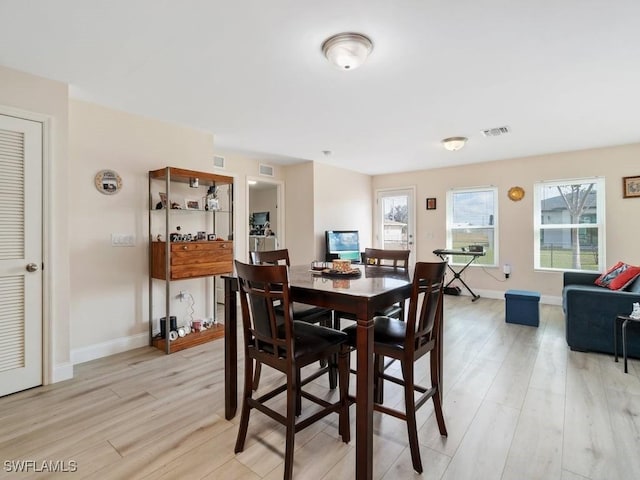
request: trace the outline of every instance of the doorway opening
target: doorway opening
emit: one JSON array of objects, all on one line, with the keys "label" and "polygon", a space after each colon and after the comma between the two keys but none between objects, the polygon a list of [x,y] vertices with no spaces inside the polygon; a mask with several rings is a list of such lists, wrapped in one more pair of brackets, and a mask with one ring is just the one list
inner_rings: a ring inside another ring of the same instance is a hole
[{"label": "doorway opening", "polygon": [[247,177],[247,211],[248,251],[265,251],[285,248],[284,234],[285,230],[283,188],[283,181],[269,180],[261,178]]}]

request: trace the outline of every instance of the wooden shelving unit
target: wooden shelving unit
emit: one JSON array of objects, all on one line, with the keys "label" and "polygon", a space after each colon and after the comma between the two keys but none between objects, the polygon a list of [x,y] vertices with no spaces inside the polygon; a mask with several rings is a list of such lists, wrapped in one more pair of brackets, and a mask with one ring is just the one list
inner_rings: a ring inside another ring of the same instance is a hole
[{"label": "wooden shelving unit", "polygon": [[[200,332],[194,332],[170,342],[170,352],[172,353],[224,337],[224,324],[215,324],[214,326]],[[166,341],[164,338],[154,337],[152,341],[153,346],[162,350],[166,350]]]},{"label": "wooden shelving unit", "polygon": [[[150,344],[164,351],[168,354],[217,339],[224,336],[224,325],[215,324],[205,330],[190,333],[173,341],[169,341],[170,329],[165,329],[165,338],[158,338],[153,335],[153,326],[158,323],[161,317],[169,319],[171,315],[171,283],[179,280],[198,278],[213,278],[213,308],[216,309],[215,288],[215,276],[233,272],[233,177],[206,172],[169,167],[148,172],[149,186],[149,326]],[[226,186],[227,200],[227,210],[206,210],[202,202],[197,209],[182,209],[170,208],[176,201],[171,189],[178,184],[187,184],[196,201],[205,196],[208,188]],[[228,218],[228,232],[225,239],[189,241],[172,241],[171,232],[172,221],[190,220],[195,223],[209,224],[208,234],[217,234],[217,218],[220,214]],[[165,289],[165,306],[163,314],[153,314],[153,281],[163,281]],[[166,196],[166,204],[163,208],[155,202],[154,192],[159,188]],[[154,235],[152,229],[159,227],[153,222],[163,222],[163,233]]]}]

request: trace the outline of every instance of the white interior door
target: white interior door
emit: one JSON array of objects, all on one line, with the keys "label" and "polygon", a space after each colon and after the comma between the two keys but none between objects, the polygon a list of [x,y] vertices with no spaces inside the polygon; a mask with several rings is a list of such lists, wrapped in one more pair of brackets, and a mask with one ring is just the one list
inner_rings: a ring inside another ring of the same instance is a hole
[{"label": "white interior door", "polygon": [[0,396],[42,384],[42,206],[42,159],[43,151],[41,123],[0,114]]},{"label": "white interior door", "polygon": [[415,262],[415,188],[408,188],[376,191],[376,244],[378,248],[397,250],[411,250],[410,263]]}]

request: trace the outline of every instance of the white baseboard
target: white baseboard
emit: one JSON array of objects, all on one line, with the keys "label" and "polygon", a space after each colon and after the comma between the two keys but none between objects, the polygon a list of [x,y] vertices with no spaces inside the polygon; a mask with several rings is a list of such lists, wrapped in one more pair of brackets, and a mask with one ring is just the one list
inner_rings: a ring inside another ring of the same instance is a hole
[{"label": "white baseboard", "polygon": [[51,372],[51,377],[49,383],[54,383],[66,380],[73,379],[73,364],[70,362],[66,362],[64,363],[55,365]]},{"label": "white baseboard", "polygon": [[[486,298],[504,300],[505,291],[488,290],[478,289],[474,289],[474,293],[482,298]],[[560,296],[541,295],[540,304],[558,305],[562,305],[562,297]],[[472,297],[471,296],[468,291],[463,288],[460,295]]]},{"label": "white baseboard", "polygon": [[118,338],[113,340],[71,350],[71,362],[73,365],[93,360],[137,348],[143,347],[149,345],[149,335],[145,332],[131,336]]}]

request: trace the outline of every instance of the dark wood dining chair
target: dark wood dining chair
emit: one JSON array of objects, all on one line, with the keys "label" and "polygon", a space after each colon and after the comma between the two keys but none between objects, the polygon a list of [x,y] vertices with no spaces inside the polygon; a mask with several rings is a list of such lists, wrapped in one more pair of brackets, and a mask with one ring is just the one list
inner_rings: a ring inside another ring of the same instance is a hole
[{"label": "dark wood dining chair", "polygon": [[[235,449],[235,454],[243,450],[248,428],[251,409],[257,409],[285,426],[286,441],[284,463],[284,479],[292,479],[294,443],[294,434],[333,412],[339,414],[338,431],[345,444],[350,441],[348,388],[349,384],[349,352],[348,337],[345,333],[329,328],[293,320],[287,267],[283,265],[251,265],[235,261],[241,303],[244,338],[245,376],[240,424]],[[337,357],[339,377],[339,399],[334,404],[301,389],[324,372],[319,371],[301,379],[301,368],[322,359],[329,361]],[[252,381],[254,360],[278,370],[286,375],[285,383],[255,398]],[[296,420],[299,400],[303,397],[319,405],[321,409],[306,417]],[[284,416],[264,403],[286,391],[286,412]],[[283,322],[275,307],[277,303],[283,308]]]},{"label": "dark wood dining chair", "polygon": [[[374,317],[374,356],[375,360],[374,381],[375,396],[380,398],[384,380],[390,381],[404,387],[405,405],[404,412],[388,407],[380,403],[374,403],[374,410],[406,421],[413,467],[420,474],[423,470],[419,450],[416,417],[416,412],[429,398],[433,399],[435,414],[440,434],[447,437],[442,407],[442,364],[443,290],[446,262],[430,263],[420,262],[415,265],[411,294],[406,322],[384,316]],[[431,386],[427,388],[415,384],[415,361],[429,353]],[[401,362],[402,379],[388,374],[380,367],[383,357],[391,357]],[[344,330],[349,336],[351,345],[356,345],[356,326],[349,326]],[[415,399],[415,392],[421,393],[419,398]]]},{"label": "dark wood dining chair", "polygon": [[[293,316],[294,320],[299,320],[311,323],[318,323],[324,326],[331,327],[332,311],[328,309],[300,303],[295,301],[293,304]],[[253,264],[260,264],[283,265],[290,267],[290,261],[288,249],[281,249],[269,251],[253,251],[249,252],[250,262]]]},{"label": "dark wood dining chair", "polygon": [[[373,266],[396,271],[399,273],[408,273],[410,250],[394,250],[367,248],[361,255],[362,263],[366,266]],[[392,305],[379,312],[376,312],[376,315],[392,317],[400,319],[404,319],[404,302],[399,302]],[[355,315],[343,312],[334,312],[334,328],[340,329],[340,320],[345,319],[355,321],[356,319]]]},{"label": "dark wood dining chair", "polygon": [[410,250],[398,250],[384,249],[366,248],[362,258],[363,263],[367,265],[390,266],[395,268],[408,269],[409,267],[409,260]]},{"label": "dark wood dining chair", "polygon": [[[332,327],[333,312],[327,309],[297,302],[293,302],[293,319],[297,321],[303,321],[309,323],[317,323],[326,327]],[[250,251],[249,254],[250,263],[255,264],[282,265],[290,266],[290,261],[288,249],[279,249],[268,251]],[[329,370],[329,382],[331,390],[337,386],[337,373],[334,367]],[[254,389],[258,388],[261,371],[261,366],[258,362],[256,366],[254,380]],[[276,310],[279,314],[282,314],[282,308],[277,305]],[[320,364],[322,368],[326,367],[327,363],[323,360]]]}]

